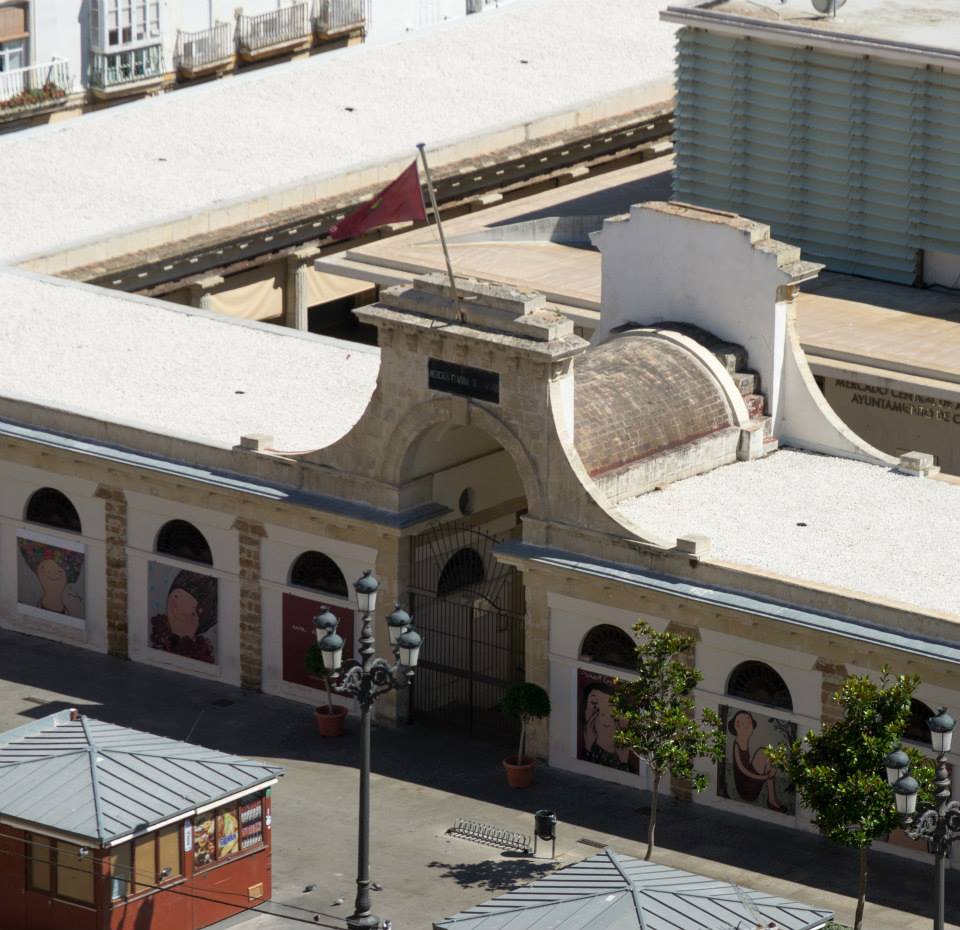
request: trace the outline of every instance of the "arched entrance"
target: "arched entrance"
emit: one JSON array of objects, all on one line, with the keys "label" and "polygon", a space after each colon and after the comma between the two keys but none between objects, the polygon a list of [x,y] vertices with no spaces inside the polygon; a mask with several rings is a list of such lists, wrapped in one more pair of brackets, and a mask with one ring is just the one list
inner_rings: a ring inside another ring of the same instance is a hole
[{"label": "arched entrance", "polygon": [[521,537],[520,516],[526,512],[527,498],[521,477],[509,453],[485,431],[467,424],[442,423],[427,427],[410,445],[400,467],[400,485],[417,490],[449,508],[455,517],[411,538],[408,586],[412,615],[425,640],[412,692],[411,717],[416,721],[496,740],[511,738],[516,728],[499,710],[506,689],[524,678],[524,602],[521,572],[496,560],[493,551],[498,542]]},{"label": "arched entrance", "polygon": [[508,687],[524,679],[524,610],[522,576],[515,567],[498,563],[491,552],[498,539],[479,530],[458,524],[442,524],[414,539],[410,593],[413,616],[425,640],[412,692],[413,720],[510,743],[517,725],[500,712],[500,704]]}]

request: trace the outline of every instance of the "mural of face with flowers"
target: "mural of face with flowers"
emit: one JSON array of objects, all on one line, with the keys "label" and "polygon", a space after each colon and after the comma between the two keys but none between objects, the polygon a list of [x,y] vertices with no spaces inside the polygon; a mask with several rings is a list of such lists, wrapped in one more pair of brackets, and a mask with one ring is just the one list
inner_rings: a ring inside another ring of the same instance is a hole
[{"label": "mural of face with flowers", "polygon": [[55,614],[84,619],[84,551],[38,538],[21,535],[18,539],[19,558],[18,569],[18,599],[21,605]]}]

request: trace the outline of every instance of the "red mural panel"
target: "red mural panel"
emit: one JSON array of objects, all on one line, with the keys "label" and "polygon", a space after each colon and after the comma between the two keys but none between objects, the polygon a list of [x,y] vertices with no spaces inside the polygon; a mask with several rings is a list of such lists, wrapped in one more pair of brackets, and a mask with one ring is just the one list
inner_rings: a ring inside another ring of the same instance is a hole
[{"label": "red mural panel", "polygon": [[[287,593],[283,594],[282,618],[282,672],[284,681],[324,690],[324,683],[321,677],[308,673],[306,666],[307,651],[315,641],[313,619],[319,612],[324,602]],[[354,612],[348,608],[327,605],[329,610],[339,619],[338,633],[344,640],[344,660],[352,658],[354,638]]]}]

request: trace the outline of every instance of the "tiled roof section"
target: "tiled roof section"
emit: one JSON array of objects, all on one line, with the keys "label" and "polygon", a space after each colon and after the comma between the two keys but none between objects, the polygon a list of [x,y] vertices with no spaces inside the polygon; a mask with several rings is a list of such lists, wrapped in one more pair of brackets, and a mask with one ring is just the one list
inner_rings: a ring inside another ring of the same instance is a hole
[{"label": "tiled roof section", "polygon": [[687,443],[733,425],[729,408],[718,384],[697,357],[677,344],[654,338],[624,336],[590,349],[575,362],[575,446],[589,474],[595,477]]},{"label": "tiled roof section", "polygon": [[282,769],[186,743],[98,721],[65,711],[0,735],[0,815],[2,815],[104,843],[273,779],[284,773]]},{"label": "tiled roof section", "polygon": [[815,930],[828,924],[834,913],[826,908],[818,908],[616,853],[607,849],[585,860],[553,872],[549,876],[435,924],[435,930],[589,930],[727,930],[734,927],[776,926],[781,930]]}]

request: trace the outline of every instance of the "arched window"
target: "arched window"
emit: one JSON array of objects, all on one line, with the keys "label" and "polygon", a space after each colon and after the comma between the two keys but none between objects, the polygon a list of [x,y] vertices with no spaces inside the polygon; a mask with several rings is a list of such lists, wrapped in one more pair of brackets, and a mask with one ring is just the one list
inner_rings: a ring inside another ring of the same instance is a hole
[{"label": "arched window", "polygon": [[448,560],[440,574],[437,586],[437,596],[446,596],[458,590],[483,581],[485,577],[485,571],[482,556],[475,550],[471,548],[462,548],[453,554]]},{"label": "arched window", "polygon": [[208,542],[200,531],[189,522],[181,520],[172,520],[165,524],[158,533],[156,543],[156,552],[177,558],[213,566],[213,558]]},{"label": "arched window", "polygon": [[726,693],[731,696],[739,697],[759,703],[792,711],[792,700],[788,687],[780,675],[770,665],[757,661],[748,661],[740,664],[730,674],[727,685]]},{"label": "arched window", "polygon": [[907,725],[903,734],[904,739],[922,744],[931,745],[930,732],[927,721],[935,715],[933,710],[922,701],[912,698],[910,705],[910,712]]},{"label": "arched window", "polygon": [[634,641],[628,634],[618,627],[606,623],[592,627],[584,638],[580,652],[580,659],[630,670],[636,670],[636,657]]},{"label": "arched window", "polygon": [[298,556],[291,568],[289,578],[290,584],[311,589],[343,598],[348,598],[348,589],[344,575],[334,561],[326,555],[318,551],[307,551]]},{"label": "arched window", "polygon": [[31,522],[42,524],[60,530],[65,530],[80,534],[82,530],[80,518],[73,504],[63,493],[53,488],[46,487],[38,490],[32,494],[26,506],[25,513],[25,520]]}]

